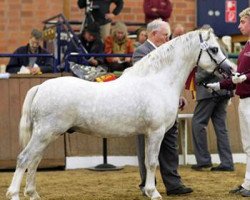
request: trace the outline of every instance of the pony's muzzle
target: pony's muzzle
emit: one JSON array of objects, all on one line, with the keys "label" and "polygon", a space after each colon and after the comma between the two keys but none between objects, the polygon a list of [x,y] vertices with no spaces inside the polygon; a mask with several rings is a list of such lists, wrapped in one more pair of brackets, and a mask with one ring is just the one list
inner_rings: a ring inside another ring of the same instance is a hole
[{"label": "pony's muzzle", "polygon": [[234,70],[234,69],[230,61],[226,59],[226,60],[221,63],[218,67],[218,69],[219,73],[220,73],[228,77],[232,75],[232,73]]}]

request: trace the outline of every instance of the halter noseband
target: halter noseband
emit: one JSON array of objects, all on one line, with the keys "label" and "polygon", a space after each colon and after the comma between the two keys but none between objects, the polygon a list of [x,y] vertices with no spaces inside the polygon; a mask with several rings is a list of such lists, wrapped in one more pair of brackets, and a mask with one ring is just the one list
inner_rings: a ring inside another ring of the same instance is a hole
[{"label": "halter noseband", "polygon": [[206,51],[211,59],[215,63],[217,67],[214,69],[213,74],[216,69],[220,70],[222,68],[220,67],[223,62],[227,59],[226,57],[220,62],[218,63],[213,57],[209,51],[210,47],[209,49],[209,46],[205,40],[204,42],[201,34],[202,33],[199,33],[200,45],[201,48],[199,54],[196,64],[197,67],[198,65],[203,51]]}]

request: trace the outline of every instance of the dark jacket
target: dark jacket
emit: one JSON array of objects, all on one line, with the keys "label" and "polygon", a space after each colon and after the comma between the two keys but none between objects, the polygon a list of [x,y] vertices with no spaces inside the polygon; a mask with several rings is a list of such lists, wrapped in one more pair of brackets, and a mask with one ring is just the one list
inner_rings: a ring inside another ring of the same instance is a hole
[{"label": "dark jacket", "polygon": [[[81,42],[81,43],[83,46],[87,51],[89,53],[103,54],[104,52],[104,45],[101,39],[99,38],[96,39],[92,42],[88,42],[81,36],[83,35],[78,35],[78,37]],[[73,52],[77,52],[80,53],[80,52],[75,45],[71,41],[67,50],[66,55]],[[85,61],[84,63],[84,58],[83,59],[75,58],[77,57],[72,57],[69,61],[75,62],[79,64],[85,64],[86,60]],[[98,60],[98,64],[103,64],[104,60],[104,57],[95,57],[96,60]],[[91,58],[89,57],[84,57],[87,59]]]},{"label": "dark jacket", "polygon": [[[154,19],[161,18],[162,18],[162,20],[166,21],[170,18],[172,11],[172,5],[170,1],[168,0],[144,0],[144,5],[143,5],[145,16],[145,22],[147,23],[154,20]],[[150,9],[155,8],[158,10],[155,12],[154,12]]]},{"label": "dark jacket", "polygon": [[[29,57],[11,57],[9,62],[6,68],[6,71],[10,73],[16,73],[19,71],[20,71],[21,66],[28,66],[29,62]],[[49,73],[53,72],[53,58],[49,57],[37,57],[36,63],[40,68],[42,73]],[[25,45],[27,46],[22,46],[15,50],[14,54],[29,54],[29,45]],[[46,50],[40,47],[38,49],[38,54],[49,54]]]},{"label": "dark jacket", "polygon": [[150,42],[146,41],[137,48],[136,49],[133,54],[132,58],[132,62],[135,63],[140,60],[145,56],[155,49],[155,48]]},{"label": "dark jacket", "polygon": [[[113,12],[114,15],[118,15],[121,11],[123,8],[124,3],[123,0],[93,0],[93,9],[91,12],[95,21],[96,22],[97,22],[101,25],[102,25],[106,24],[110,22],[110,20],[105,19],[105,14],[109,13],[111,3],[114,3],[116,6]],[[86,8],[86,0],[78,0],[78,4],[79,8]]]}]

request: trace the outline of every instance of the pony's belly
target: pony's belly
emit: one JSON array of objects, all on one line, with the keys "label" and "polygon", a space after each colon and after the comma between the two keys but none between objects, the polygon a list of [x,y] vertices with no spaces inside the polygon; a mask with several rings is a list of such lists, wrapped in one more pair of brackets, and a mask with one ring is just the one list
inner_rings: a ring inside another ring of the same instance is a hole
[{"label": "pony's belly", "polygon": [[108,138],[115,137],[127,137],[132,136],[137,134],[140,132],[136,133],[135,131],[131,132],[130,132],[126,130],[120,130],[122,129],[116,130],[111,130],[113,129],[105,130],[96,130],[98,129],[90,130],[83,129],[79,129],[76,131],[84,134],[91,135],[95,136]]},{"label": "pony's belly", "polygon": [[78,127],[78,128],[77,132],[80,132],[85,134],[98,136],[101,137],[126,137],[138,134],[138,133],[142,133],[144,132],[143,129],[136,126],[126,125],[118,123],[119,124],[108,123],[108,122],[104,124],[97,124],[99,123],[93,124],[86,129],[86,125],[85,127]]}]

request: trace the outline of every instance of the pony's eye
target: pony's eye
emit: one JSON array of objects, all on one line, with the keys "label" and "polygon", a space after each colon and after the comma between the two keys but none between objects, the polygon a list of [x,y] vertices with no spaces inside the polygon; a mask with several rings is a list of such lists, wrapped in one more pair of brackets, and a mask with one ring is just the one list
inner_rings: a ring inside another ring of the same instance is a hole
[{"label": "pony's eye", "polygon": [[209,49],[211,50],[210,51],[214,54],[218,53],[218,48],[217,47],[213,47]]}]

